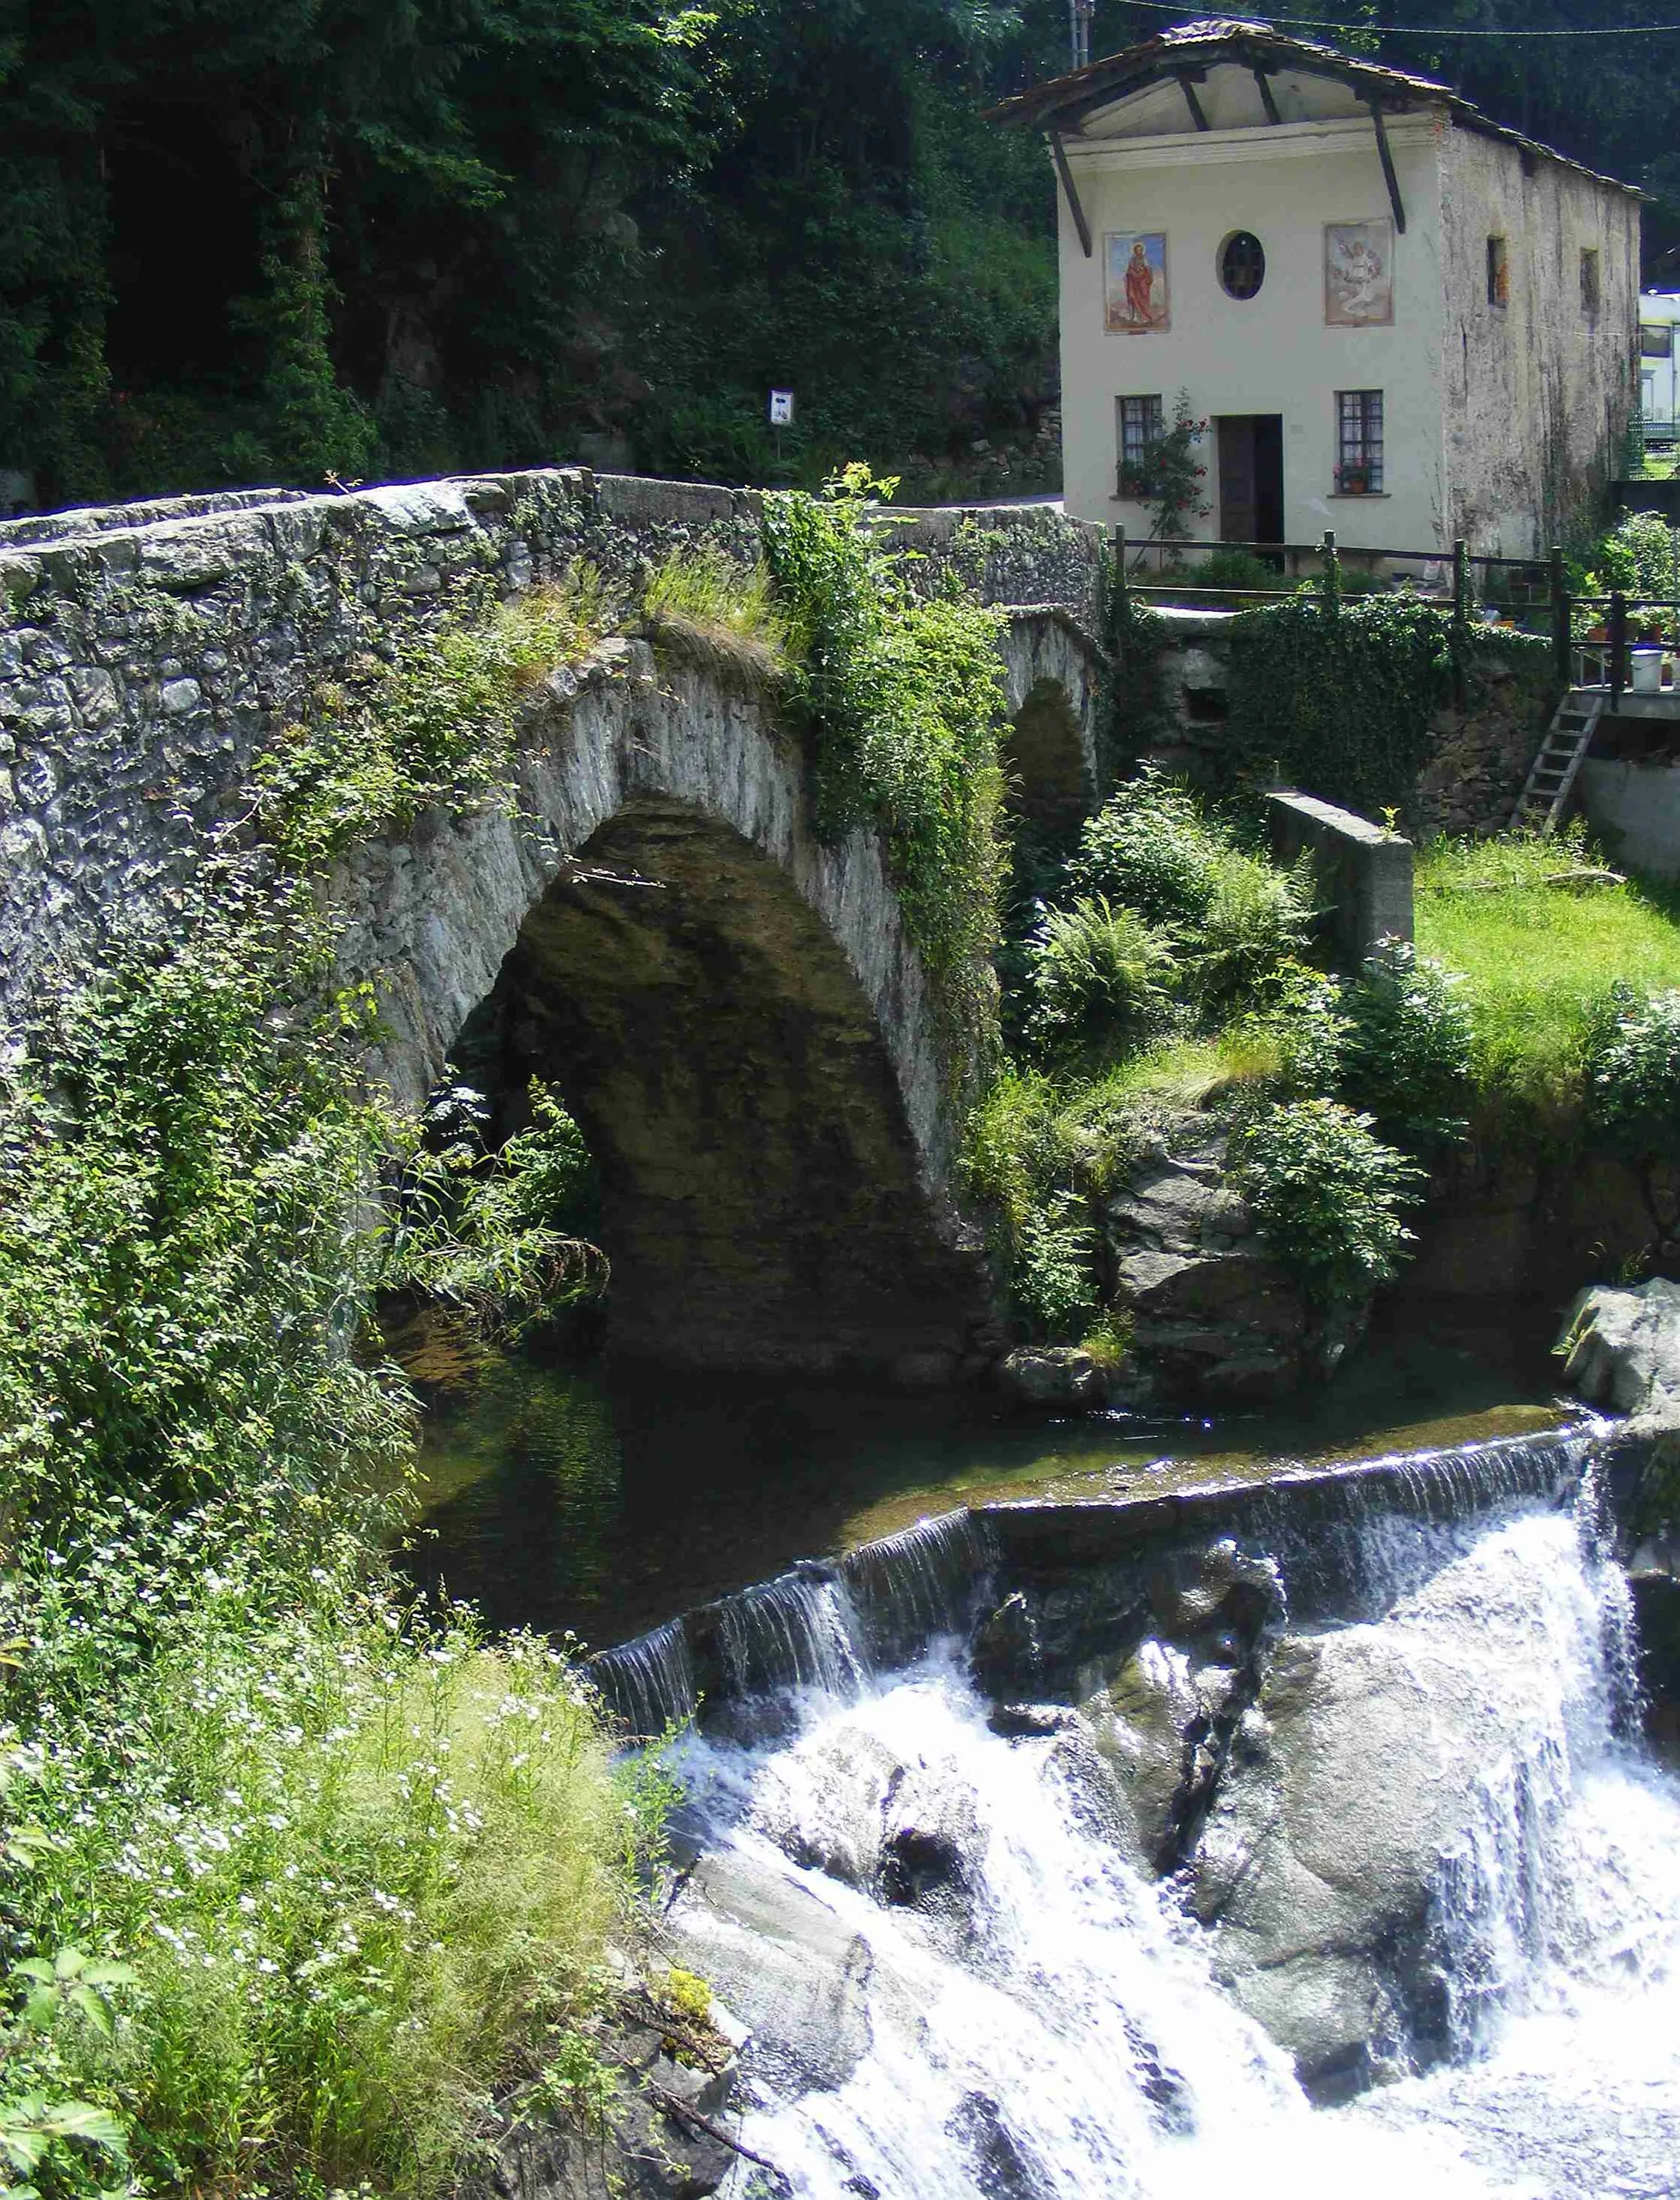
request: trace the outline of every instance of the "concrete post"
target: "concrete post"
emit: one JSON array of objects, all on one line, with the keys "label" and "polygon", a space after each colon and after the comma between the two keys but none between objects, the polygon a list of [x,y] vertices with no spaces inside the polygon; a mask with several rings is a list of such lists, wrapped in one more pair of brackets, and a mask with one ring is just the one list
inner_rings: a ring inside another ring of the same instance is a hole
[{"label": "concrete post", "polygon": [[1414,940],[1413,845],[1405,837],[1316,798],[1292,792],[1276,792],[1267,797],[1273,854],[1279,863],[1291,863],[1304,851],[1310,853],[1321,916],[1320,927],[1331,950],[1334,967],[1352,975],[1384,939]]}]

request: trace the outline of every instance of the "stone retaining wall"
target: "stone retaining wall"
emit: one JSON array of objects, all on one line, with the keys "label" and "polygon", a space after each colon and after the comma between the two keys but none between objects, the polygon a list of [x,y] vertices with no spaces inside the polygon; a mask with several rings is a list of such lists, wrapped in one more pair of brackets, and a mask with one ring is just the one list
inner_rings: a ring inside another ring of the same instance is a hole
[{"label": "stone retaining wall", "polygon": [[[1428,757],[1409,801],[1402,805],[1402,823],[1420,840],[1439,834],[1488,834],[1506,829],[1560,692],[1548,663],[1494,650],[1479,652],[1469,671],[1463,707],[1443,707],[1430,722]],[[1122,754],[1155,762],[1197,784],[1217,787],[1226,771],[1226,725],[1236,711],[1238,683],[1229,635],[1233,611],[1151,606],[1164,630],[1163,646],[1151,666],[1129,685],[1122,668],[1113,734]]]}]

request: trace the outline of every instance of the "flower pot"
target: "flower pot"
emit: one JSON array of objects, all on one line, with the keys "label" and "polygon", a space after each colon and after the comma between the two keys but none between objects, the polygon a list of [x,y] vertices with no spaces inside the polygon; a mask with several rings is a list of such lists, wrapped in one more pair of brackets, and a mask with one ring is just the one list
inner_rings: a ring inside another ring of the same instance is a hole
[{"label": "flower pot", "polygon": [[1662,650],[1654,647],[1634,647],[1629,652],[1630,670],[1630,691],[1639,695],[1660,693],[1661,684]]}]

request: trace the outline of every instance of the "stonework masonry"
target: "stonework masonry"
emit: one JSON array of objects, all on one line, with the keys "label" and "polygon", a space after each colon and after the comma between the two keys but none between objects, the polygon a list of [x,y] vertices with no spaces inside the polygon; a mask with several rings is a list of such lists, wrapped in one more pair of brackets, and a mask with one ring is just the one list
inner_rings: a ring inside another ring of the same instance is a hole
[{"label": "stonework masonry", "polygon": [[[509,595],[558,576],[576,559],[589,559],[612,580],[632,582],[676,547],[710,541],[748,561],[758,553],[760,499],[754,492],[556,470],[323,494],[243,491],[0,523],[0,1018],[23,1011],[49,970],[86,964],[114,912],[167,911],[169,894],[217,832],[235,829],[246,810],[251,764],[356,657],[388,646],[394,629],[423,625],[485,579]],[[1098,620],[1100,535],[1045,508],[904,515],[899,530],[923,556],[909,570],[922,586],[953,567],[992,602],[1059,606],[1088,633]]]}]

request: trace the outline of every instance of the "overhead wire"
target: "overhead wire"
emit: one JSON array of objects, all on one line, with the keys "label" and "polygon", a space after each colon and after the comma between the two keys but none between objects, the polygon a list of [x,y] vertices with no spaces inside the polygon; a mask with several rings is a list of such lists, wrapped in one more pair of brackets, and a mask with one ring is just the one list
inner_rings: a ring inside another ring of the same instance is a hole
[{"label": "overhead wire", "polygon": [[[1498,40],[1630,38],[1680,34],[1680,23],[1507,30],[1439,24],[1429,26],[1398,25],[1270,14],[1252,18],[1215,16],[1213,20],[1251,21],[1256,28],[1282,26],[1390,37],[1495,39]],[[1167,0],[1124,0],[1127,6],[1144,11],[1174,15],[1185,21],[1197,20],[1183,4],[1173,5]]]}]

